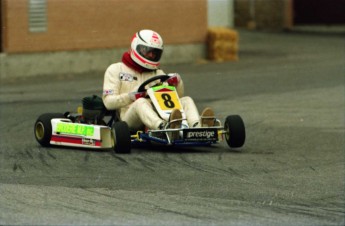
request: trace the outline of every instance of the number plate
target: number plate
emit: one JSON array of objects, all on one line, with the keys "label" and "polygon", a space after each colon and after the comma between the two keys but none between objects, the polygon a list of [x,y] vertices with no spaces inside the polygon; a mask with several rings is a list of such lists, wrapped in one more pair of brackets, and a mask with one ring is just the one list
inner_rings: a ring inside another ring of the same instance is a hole
[{"label": "number plate", "polygon": [[159,105],[160,109],[164,111],[168,110],[177,109],[181,109],[181,107],[176,91],[165,91],[163,92],[155,92],[154,95]]},{"label": "number plate", "polygon": [[185,115],[177,92],[175,87],[173,86],[169,86],[163,85],[161,86],[151,87],[147,92],[153,104],[156,111],[157,111],[161,118],[165,120],[169,120],[170,115],[173,109],[178,109],[182,112],[182,117],[185,118]]}]

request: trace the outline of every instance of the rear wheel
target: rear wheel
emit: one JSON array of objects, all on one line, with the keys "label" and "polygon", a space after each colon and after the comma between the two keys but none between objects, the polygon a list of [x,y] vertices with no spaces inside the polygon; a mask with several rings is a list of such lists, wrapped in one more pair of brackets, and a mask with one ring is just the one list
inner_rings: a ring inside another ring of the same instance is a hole
[{"label": "rear wheel", "polygon": [[129,128],[126,122],[121,121],[119,122],[115,122],[113,127],[114,141],[114,149],[115,153],[121,153],[123,154],[132,152],[131,151],[131,137]]},{"label": "rear wheel", "polygon": [[231,115],[226,118],[224,126],[226,133],[225,137],[228,145],[232,148],[238,148],[243,146],[245,142],[245,138],[246,136],[244,123],[242,119],[239,115]]},{"label": "rear wheel", "polygon": [[66,117],[62,114],[60,113],[47,113],[40,116],[39,116],[35,123],[34,130],[34,134],[36,139],[42,146],[46,147],[50,146],[50,141],[52,133],[52,127],[51,120],[55,118],[64,118]]}]

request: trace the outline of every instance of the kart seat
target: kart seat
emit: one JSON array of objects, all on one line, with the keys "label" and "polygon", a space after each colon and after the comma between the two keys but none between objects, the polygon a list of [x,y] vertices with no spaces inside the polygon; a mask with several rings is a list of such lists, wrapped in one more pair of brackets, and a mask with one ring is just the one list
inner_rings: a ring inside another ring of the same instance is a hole
[{"label": "kart seat", "polygon": [[82,116],[88,121],[93,121],[100,122],[106,116],[111,116],[112,120],[114,121],[118,121],[118,115],[116,110],[107,110],[103,102],[102,98],[96,95],[85,97],[82,99],[83,111]]}]

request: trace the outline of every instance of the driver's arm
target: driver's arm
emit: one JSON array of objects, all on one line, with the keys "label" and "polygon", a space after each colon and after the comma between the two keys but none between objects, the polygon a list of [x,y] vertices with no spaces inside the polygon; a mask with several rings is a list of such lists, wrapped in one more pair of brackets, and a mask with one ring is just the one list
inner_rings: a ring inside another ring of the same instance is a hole
[{"label": "driver's arm", "polygon": [[126,106],[133,102],[132,101],[127,93],[131,91],[120,93],[121,82],[118,75],[119,75],[120,69],[120,64],[111,64],[107,69],[104,76],[103,93],[102,99],[103,99],[104,104],[108,110],[113,110],[121,108]]},{"label": "driver's arm", "polygon": [[177,94],[178,92],[179,97],[183,97],[184,95],[184,86],[183,81],[184,80],[180,79],[179,83],[176,88]]},{"label": "driver's arm", "polygon": [[[177,74],[179,78],[177,86],[173,85],[176,87],[176,91],[177,91],[179,97],[183,97],[184,95],[184,86],[181,76],[177,73],[171,73],[167,74],[172,76],[176,74],[176,76]],[[160,74],[165,75],[166,73],[165,74],[163,70],[159,70],[157,71],[159,75]]]},{"label": "driver's arm", "polygon": [[[177,85],[175,84],[172,85],[176,87],[177,94],[178,92],[179,97],[183,97],[184,93],[184,86],[181,76],[177,73],[171,73],[167,75],[170,75],[172,77],[176,77],[177,81]],[[169,81],[168,83],[170,84]]]}]

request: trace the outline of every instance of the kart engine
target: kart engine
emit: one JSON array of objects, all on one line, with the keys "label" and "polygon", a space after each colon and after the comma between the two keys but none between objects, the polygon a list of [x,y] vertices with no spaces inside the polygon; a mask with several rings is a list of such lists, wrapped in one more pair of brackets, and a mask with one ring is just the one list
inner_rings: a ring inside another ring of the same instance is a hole
[{"label": "kart engine", "polygon": [[97,124],[101,123],[106,111],[106,109],[103,103],[103,99],[98,96],[94,95],[92,96],[83,98],[82,102],[83,106],[83,111],[82,115],[86,123]]}]

